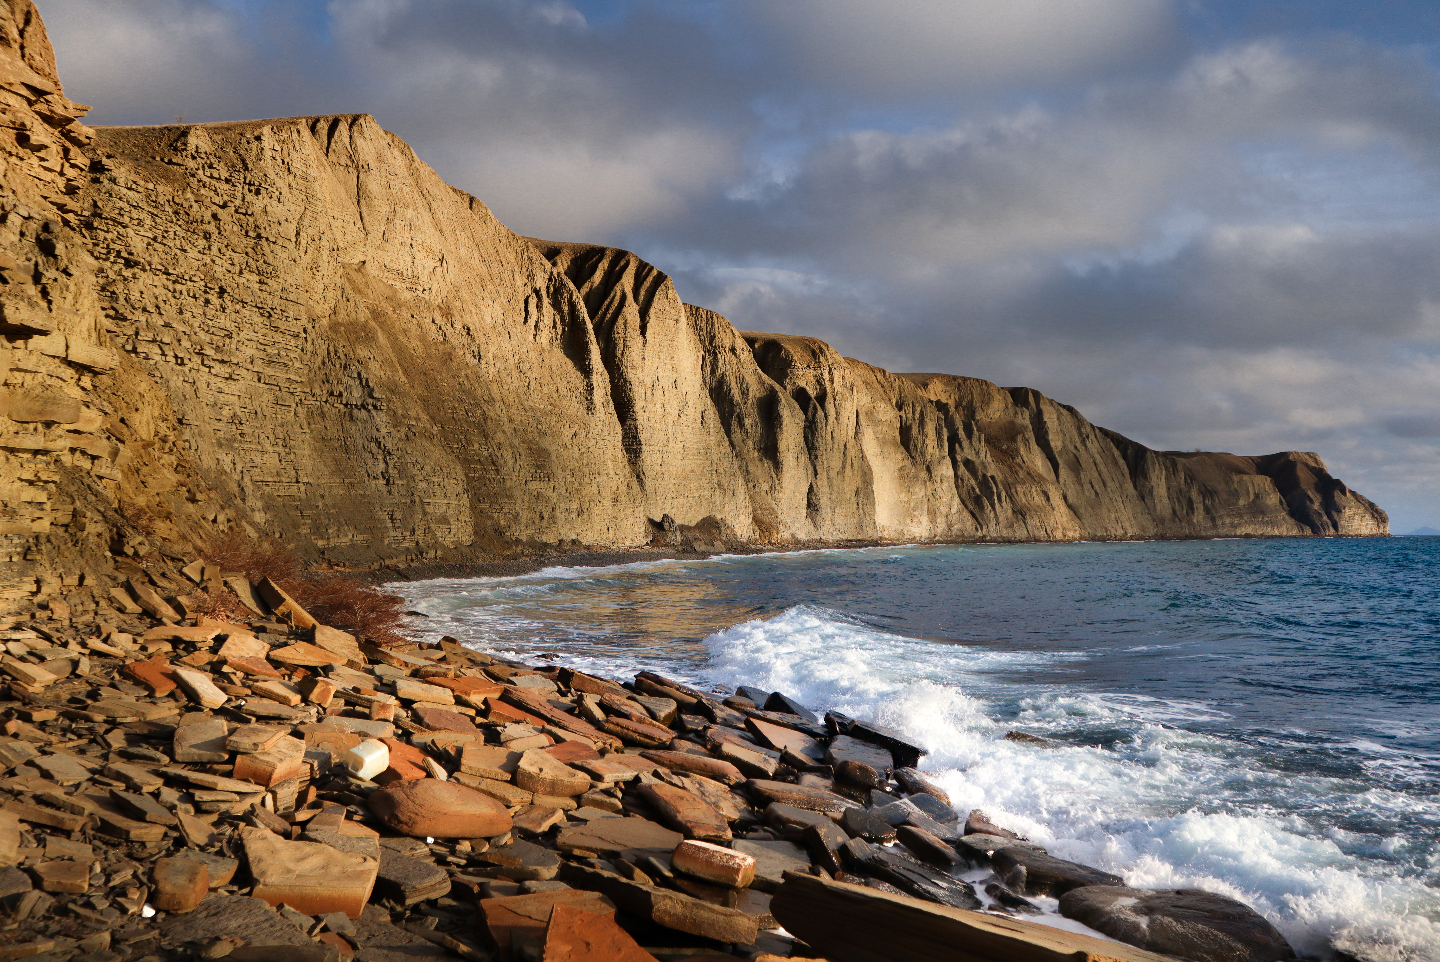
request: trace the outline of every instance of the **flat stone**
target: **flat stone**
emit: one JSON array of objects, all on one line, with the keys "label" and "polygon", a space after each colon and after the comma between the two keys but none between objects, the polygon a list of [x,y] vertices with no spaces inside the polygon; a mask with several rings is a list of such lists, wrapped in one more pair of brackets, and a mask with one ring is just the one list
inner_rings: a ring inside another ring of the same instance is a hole
[{"label": "flat stone", "polygon": [[210,885],[208,866],[203,862],[178,858],[159,858],[155,863],[152,872],[154,888],[152,900],[156,909],[168,912],[189,912],[197,908],[208,894]]},{"label": "flat stone", "polygon": [[671,859],[671,864],[674,870],[715,884],[735,888],[746,888],[754,881],[757,865],[756,857],[746,852],[702,841],[686,840],[676,847]]},{"label": "flat stone", "polygon": [[568,862],[561,867],[560,878],[572,886],[602,893],[614,903],[618,909],[670,929],[723,942],[748,945],[754,942],[759,930],[755,917],[738,910],[714,904],[673,891],[629,880],[610,872]]},{"label": "flat stone", "polygon": [[635,817],[597,819],[584,825],[568,826],[560,832],[555,846],[562,851],[582,850],[595,852],[601,855],[612,855],[631,850],[647,850],[656,851],[668,856],[683,839],[683,835],[643,818]]},{"label": "flat stone", "polygon": [[483,863],[492,866],[491,874],[517,881],[541,881],[554,879],[561,863],[560,856],[554,851],[526,841],[515,841],[505,845],[493,847],[475,857]]},{"label": "flat stone", "polygon": [[754,779],[765,779],[775,774],[779,766],[779,760],[753,747],[732,742],[721,742],[716,750],[720,758],[731,764],[748,777]]},{"label": "flat stone", "polygon": [[543,952],[544,962],[655,962],[655,957],[641,948],[630,935],[616,924],[612,914],[591,913],[563,903],[555,905],[546,928]]},{"label": "flat stone", "polygon": [[223,706],[227,700],[227,696],[216,687],[208,674],[190,669],[177,666],[172,669],[176,683],[190,700],[206,708],[214,709]]},{"label": "flat stone", "polygon": [[857,808],[850,808],[841,815],[839,822],[840,827],[853,838],[861,838],[871,842],[882,843],[892,841],[897,837],[895,827],[872,812]]},{"label": "flat stone", "polygon": [[703,776],[728,785],[737,785],[745,780],[745,776],[731,763],[706,755],[688,752],[651,750],[640,752],[641,756],[670,770]]},{"label": "flat stone", "polygon": [[203,852],[192,848],[180,851],[174,857],[203,863],[207,869],[209,884],[212,888],[230,884],[238,868],[239,860],[211,853]]},{"label": "flat stone", "polygon": [[1203,959],[1207,962],[1275,962],[1295,956],[1290,946],[1277,929],[1247,905],[1224,896],[1198,890],[1140,890],[1117,886],[1096,885],[1077,888],[1062,895],[1058,903],[1061,914],[1128,944],[1185,959]]},{"label": "flat stone", "polygon": [[395,783],[372,793],[368,799],[370,809],[381,821],[394,830],[413,837],[457,838],[489,838],[509,831],[512,823],[506,808],[494,799],[454,781],[422,780]]},{"label": "flat stone", "polygon": [[761,744],[778,752],[790,751],[815,760],[822,760],[825,756],[825,750],[818,740],[805,733],[756,718],[747,718],[745,724],[746,729],[753,734]]},{"label": "flat stone", "polygon": [[125,666],[124,673],[135,681],[149,689],[154,697],[164,697],[176,689],[177,685],[173,668],[168,662],[151,660],[133,662]]},{"label": "flat stone", "polygon": [[[546,806],[530,804],[518,811],[512,818],[513,830],[536,835],[541,834],[553,827],[566,821],[566,811]],[[585,818],[583,813],[595,810],[581,808],[572,813],[577,817]],[[611,813],[600,813],[607,815]]]},{"label": "flat stone", "polygon": [[297,689],[279,679],[267,679],[259,682],[253,683],[249,686],[255,694],[289,707],[295,707],[303,702],[303,697]]},{"label": "flat stone", "polygon": [[517,764],[514,781],[521,788],[538,794],[567,797],[582,794],[589,790],[591,782],[589,776],[557,760],[541,749],[533,749],[524,752]]},{"label": "flat stone", "polygon": [[948,868],[957,865],[961,860],[955,850],[933,834],[918,828],[906,824],[897,827],[897,838],[900,843],[920,860],[935,865]]},{"label": "flat stone", "polygon": [[312,628],[312,641],[316,647],[344,657],[349,662],[363,664],[364,658],[358,640],[354,634],[318,623]]},{"label": "flat stone", "polygon": [[169,826],[178,826],[178,822],[174,814],[154,799],[144,794],[123,792],[112,788],[109,793],[111,799],[119,805],[130,816],[140,821]]},{"label": "flat stone", "polygon": [[[837,960],[864,959],[902,959],[908,962],[952,962],[959,957],[1027,962],[1055,962],[1059,960],[1102,959],[1112,962],[1174,962],[1174,959],[1140,949],[1021,920],[939,905],[866,887],[809,876],[791,876],[773,897],[770,908],[777,922],[820,955]],[[975,947],[962,956],[956,951],[959,946]]]},{"label": "flat stone", "polygon": [[763,891],[773,891],[781,883],[784,871],[810,872],[811,864],[808,852],[800,846],[788,841],[765,841],[737,840],[732,843],[733,850],[752,857],[756,864],[752,885]]},{"label": "flat stone", "polygon": [[340,911],[353,919],[359,916],[370,896],[377,878],[378,861],[313,842],[288,841],[263,828],[244,827],[241,832],[246,858],[254,884],[251,893],[274,907],[284,903],[301,912],[311,915]]},{"label": "flat stone", "polygon": [[619,738],[624,744],[649,748],[655,748],[667,746],[675,735],[668,729],[620,717],[611,717],[602,727],[605,732]]},{"label": "flat stone", "polygon": [[970,884],[944,871],[926,865],[897,851],[873,845],[858,839],[852,839],[845,847],[846,858],[852,869],[882,880],[912,896],[956,908],[978,910],[982,904]]},{"label": "flat stone", "polygon": [[[253,635],[246,633],[231,633],[215,654],[220,659],[238,658],[262,660],[269,654],[270,646]],[[268,669],[274,673],[273,668]]]},{"label": "flat stone", "polygon": [[766,802],[781,802],[794,807],[829,814],[839,815],[848,809],[855,807],[855,803],[836,794],[820,789],[769,780],[751,779],[744,786],[751,795]]},{"label": "flat stone", "polygon": [[514,808],[530,805],[534,802],[535,794],[505,781],[468,775],[462,772],[452,775],[451,779],[495,800],[507,808]]},{"label": "flat stone", "polygon": [[970,812],[966,820],[964,830],[965,835],[977,834],[1003,838],[1023,840],[1021,836],[1014,832],[995,825],[982,810],[976,809]]},{"label": "flat stone", "polygon": [[399,676],[394,679],[396,697],[403,701],[411,702],[430,703],[440,705],[455,705],[454,693],[446,688],[421,682],[405,676]]},{"label": "flat stone", "polygon": [[291,923],[280,916],[270,905],[258,898],[218,894],[206,897],[195,911],[170,916],[160,925],[163,936],[170,944],[195,943],[209,943],[217,939],[235,939],[240,942],[267,945],[310,946],[312,942]]},{"label": "flat stone", "polygon": [[225,747],[233,752],[251,753],[268,750],[289,733],[289,728],[269,725],[244,725],[234,729],[226,738]]},{"label": "flat stone", "polygon": [[403,906],[408,907],[427,900],[447,896],[453,886],[447,871],[433,863],[401,854],[382,846],[379,855],[379,869],[374,894]]},{"label": "flat stone", "polygon": [[920,757],[928,753],[925,749],[896,730],[870,722],[861,721],[838,712],[830,711],[825,714],[825,724],[832,735],[846,735],[887,748],[892,754],[894,766],[912,768],[917,767]]},{"label": "flat stone", "polygon": [[266,655],[272,662],[301,667],[317,667],[346,664],[347,659],[343,656],[306,642],[297,642],[286,646],[271,648]]},{"label": "flat stone", "polygon": [[638,794],[650,804],[664,823],[680,831],[688,838],[710,841],[729,841],[732,836],[725,817],[713,806],[695,793],[667,784],[659,782],[640,786]]},{"label": "flat stone", "polygon": [[387,766],[373,779],[382,784],[389,784],[393,782],[425,779],[430,775],[425,765],[427,756],[423,751],[406,741],[393,738],[385,738],[379,740],[388,750]]},{"label": "flat stone", "polygon": [[248,781],[268,788],[302,774],[305,769],[304,755],[305,747],[304,742],[287,735],[275,741],[271,747],[261,751],[237,755],[233,774],[236,779]]},{"label": "flat stone", "polygon": [[614,917],[615,904],[600,893],[568,889],[557,891],[487,898],[479,900],[477,907],[482,923],[499,951],[499,958],[507,957],[512,941],[518,937],[538,945],[543,943],[545,930],[556,906],[565,905],[604,917]]},{"label": "flat stone", "polygon": [[40,862],[33,870],[40,883],[41,890],[54,893],[83,894],[89,890],[90,866],[86,863],[66,859]]},{"label": "flat stone", "polygon": [[573,766],[588,773],[595,780],[609,785],[636,780],[643,772],[654,771],[655,763],[633,756],[617,754],[612,754],[598,760],[579,760]]},{"label": "flat stone", "polygon": [[473,734],[479,734],[480,730],[469,716],[437,707],[433,705],[417,702],[412,706],[412,714],[421,725],[429,730]]},{"label": "flat stone", "polygon": [[[568,740],[563,740],[544,750],[558,761],[571,765],[579,761],[586,761],[597,760],[602,757],[587,740],[583,740],[573,736]],[[552,728],[551,733],[556,733]]]}]

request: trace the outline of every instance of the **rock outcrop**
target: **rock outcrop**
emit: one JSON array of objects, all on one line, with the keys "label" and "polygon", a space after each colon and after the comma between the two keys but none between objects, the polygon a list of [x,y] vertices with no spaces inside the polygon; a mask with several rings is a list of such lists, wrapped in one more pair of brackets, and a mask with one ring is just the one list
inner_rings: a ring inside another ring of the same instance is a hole
[{"label": "rock outcrop", "polygon": [[0,207],[4,355],[3,448],[5,592],[16,599],[44,593],[46,574],[113,551],[133,554],[155,544],[194,543],[233,525],[285,536],[306,557],[353,565],[473,560],[529,543],[634,546],[688,531],[689,543],[893,540],[1010,540],[1387,534],[1385,513],[1331,477],[1315,454],[1258,457],[1151,452],[1032,390],[947,375],[897,375],[848,358],[813,338],[738,332],[721,315],[682,303],[665,274],[624,250],[517,237],[474,198],[447,185],[402,142],[365,115],[92,130],[77,122],[85,109],[64,99],[40,19],[30,0],[0,0]]}]

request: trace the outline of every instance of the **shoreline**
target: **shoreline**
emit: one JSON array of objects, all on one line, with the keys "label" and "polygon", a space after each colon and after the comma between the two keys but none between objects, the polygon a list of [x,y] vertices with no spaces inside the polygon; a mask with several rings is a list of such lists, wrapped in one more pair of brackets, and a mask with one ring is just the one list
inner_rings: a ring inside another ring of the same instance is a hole
[{"label": "shoreline", "polygon": [[[1166,962],[1142,946],[1102,902],[1140,896],[1157,919],[1190,913],[1185,945],[1198,946],[1220,917],[1193,920],[1194,912],[1164,895],[1124,888],[1121,878],[1077,862],[1056,859],[975,811],[963,818],[916,767],[926,750],[898,732],[830,711],[821,719],[781,692],[746,690],[724,698],[646,671],[629,682],[553,665],[524,665],[448,643],[382,649],[318,624],[264,581],[249,584],[250,594],[274,599],[263,615],[231,623],[189,618],[170,608],[164,596],[171,571],[131,581],[128,613],[106,624],[67,619],[8,633],[0,876],[13,900],[10,958],[56,952],[117,961],[175,955],[270,960],[457,956],[471,962],[548,953],[568,932],[559,906],[590,912],[581,928],[634,949],[627,959],[943,958],[955,943],[986,939],[993,962],[1041,951],[1088,952],[1121,962]],[[1103,941],[1027,919],[1055,898],[1064,915],[1121,941]],[[1283,937],[1241,902],[1224,906],[1249,937],[1283,947]]]},{"label": "shoreline", "polygon": [[868,540],[799,542],[780,545],[744,544],[727,545],[719,550],[691,550],[669,547],[611,547],[579,548],[551,546],[520,552],[512,556],[461,562],[419,562],[403,565],[382,565],[372,569],[329,569],[373,583],[407,583],[446,578],[511,577],[535,573],[548,567],[604,567],[662,560],[702,560],[723,555],[747,556],[877,548],[917,548],[963,546],[1066,545],[1132,543],[1184,543],[1210,541],[1289,541],[1364,540],[1404,538],[1408,536],[1386,535],[1233,536],[1203,536],[1179,538],[1130,538],[1051,540],[977,540],[913,541]]}]

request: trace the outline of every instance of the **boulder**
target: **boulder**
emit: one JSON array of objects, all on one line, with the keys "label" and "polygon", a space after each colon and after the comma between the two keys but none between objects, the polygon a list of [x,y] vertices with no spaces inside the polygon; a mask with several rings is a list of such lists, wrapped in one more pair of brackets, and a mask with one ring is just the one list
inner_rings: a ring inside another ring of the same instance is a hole
[{"label": "boulder", "polygon": [[264,828],[246,827],[241,833],[246,858],[254,884],[251,894],[273,906],[285,904],[308,915],[342,911],[351,919],[359,916],[370,896],[377,878],[378,860],[340,850],[321,843],[285,840]]},{"label": "boulder", "polygon": [[615,923],[613,914],[592,913],[560,902],[554,907],[545,930],[543,954],[544,962],[655,962],[655,957],[639,946],[632,937]]},{"label": "boulder", "polygon": [[729,841],[732,835],[725,818],[714,806],[695,793],[667,784],[659,782],[640,786],[638,794],[650,804],[663,822],[681,832],[688,838],[712,841]]},{"label": "boulder", "polygon": [[757,862],[752,855],[704,841],[688,840],[678,845],[671,857],[673,870],[719,885],[735,888],[749,887],[755,876]]},{"label": "boulder", "polygon": [[769,906],[779,925],[831,962],[1098,962],[1171,962],[1175,960],[1146,950],[1025,921],[939,905],[873,888],[809,876],[787,876]]},{"label": "boulder", "polygon": [[758,934],[757,920],[745,912],[704,901],[673,891],[629,880],[611,872],[567,862],[560,869],[560,879],[575,888],[598,892],[610,899],[618,909],[666,928],[723,942],[748,945],[754,942]]},{"label": "boulder", "polygon": [[1119,886],[1096,885],[1076,888],[1060,896],[1060,913],[1122,942],[1196,962],[1273,962],[1294,957],[1292,949],[1278,930],[1249,906],[1228,897],[1198,890],[1145,891]]},{"label": "boulder", "polygon": [[411,837],[458,838],[482,838],[495,836],[511,830],[511,818],[505,807],[493,798],[453,781],[426,779],[396,782],[371,794],[368,799],[370,810],[391,829]]}]

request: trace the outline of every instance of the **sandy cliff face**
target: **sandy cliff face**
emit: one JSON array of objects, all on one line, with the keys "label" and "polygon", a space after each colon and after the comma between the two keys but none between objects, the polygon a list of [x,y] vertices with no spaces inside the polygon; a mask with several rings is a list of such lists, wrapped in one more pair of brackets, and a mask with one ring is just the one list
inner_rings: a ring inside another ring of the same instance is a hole
[{"label": "sandy cliff face", "polygon": [[1384,513],[1329,475],[1315,454],[1249,457],[1151,452],[1034,391],[948,375],[896,375],[842,356],[813,338],[738,332],[719,314],[681,303],[666,275],[624,250],[521,238],[499,224],[481,202],[445,184],[403,143],[364,115],[92,131],[77,122],[85,109],[64,99],[40,20],[29,0],[0,1],[0,273],[4,374],[0,424],[6,593],[18,597],[41,590],[46,570],[78,570],[101,553],[142,551],[146,541],[193,543],[234,522],[290,539],[303,553],[355,564],[476,558],[525,542],[631,545],[649,542],[664,514],[740,541],[1108,538],[1387,533]]}]

